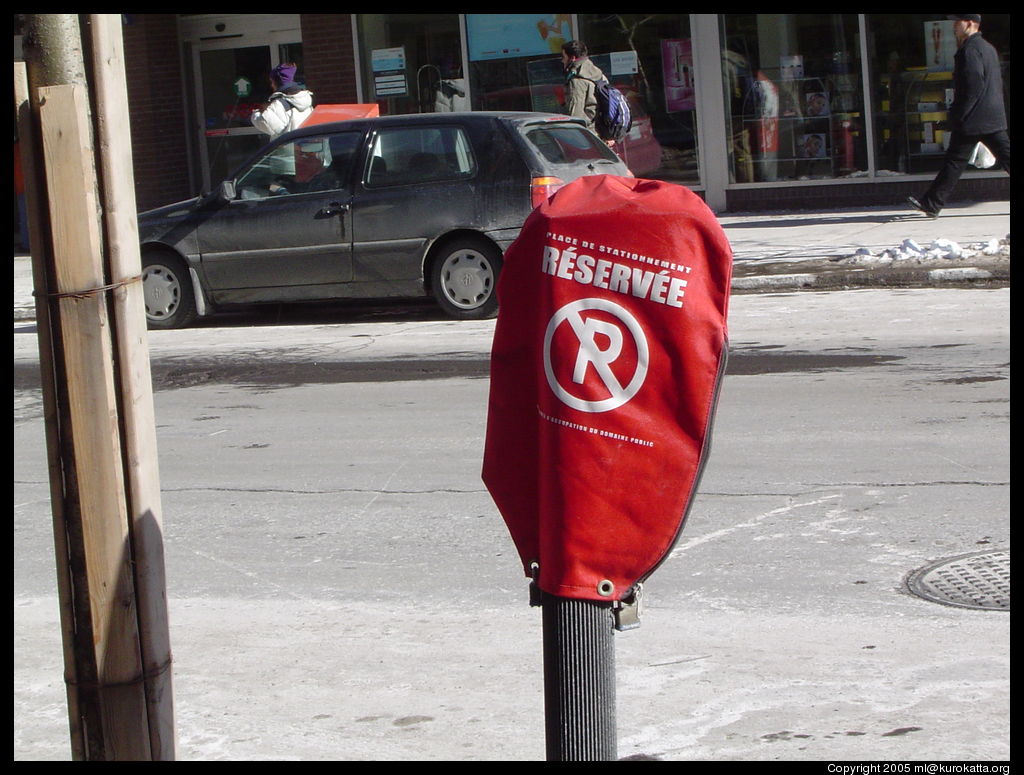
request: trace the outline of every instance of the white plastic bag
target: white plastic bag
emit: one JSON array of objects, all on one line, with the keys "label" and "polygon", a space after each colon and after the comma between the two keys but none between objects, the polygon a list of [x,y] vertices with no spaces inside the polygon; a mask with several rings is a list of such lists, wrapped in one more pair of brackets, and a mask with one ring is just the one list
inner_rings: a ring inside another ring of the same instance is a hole
[{"label": "white plastic bag", "polygon": [[980,169],[987,169],[992,167],[996,164],[996,159],[989,149],[984,144],[979,142],[975,147],[967,164]]}]

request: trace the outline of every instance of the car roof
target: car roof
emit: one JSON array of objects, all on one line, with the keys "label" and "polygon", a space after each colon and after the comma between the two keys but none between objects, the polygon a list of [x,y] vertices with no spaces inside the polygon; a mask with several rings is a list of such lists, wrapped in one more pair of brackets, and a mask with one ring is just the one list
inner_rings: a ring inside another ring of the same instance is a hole
[{"label": "car roof", "polygon": [[498,121],[522,125],[553,122],[566,122],[586,125],[582,119],[561,114],[526,111],[466,111],[454,112],[389,115],[321,123],[299,128],[286,135],[290,137],[308,136],[354,129],[364,130],[368,127],[383,127],[395,125],[414,125],[424,123],[481,123]]}]

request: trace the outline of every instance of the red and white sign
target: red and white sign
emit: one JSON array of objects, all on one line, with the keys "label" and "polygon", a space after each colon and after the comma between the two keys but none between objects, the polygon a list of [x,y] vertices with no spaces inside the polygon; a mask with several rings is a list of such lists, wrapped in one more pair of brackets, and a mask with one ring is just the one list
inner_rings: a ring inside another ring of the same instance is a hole
[{"label": "red and white sign", "polygon": [[727,347],[726,317],[733,256],[723,230],[701,199],[684,187],[665,182],[592,175],[569,184],[533,212],[507,253],[498,286],[499,313],[492,350],[491,381],[483,478],[510,531],[526,573],[537,563],[539,587],[550,594],[576,599],[615,600],[625,597],[663,561],[679,535],[699,478]]}]

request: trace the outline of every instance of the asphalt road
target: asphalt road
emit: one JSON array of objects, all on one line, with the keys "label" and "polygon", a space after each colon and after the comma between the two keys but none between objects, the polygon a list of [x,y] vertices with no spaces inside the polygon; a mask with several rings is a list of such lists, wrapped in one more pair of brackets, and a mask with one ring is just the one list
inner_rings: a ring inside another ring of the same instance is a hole
[{"label": "asphalt road", "polygon": [[[543,760],[544,752],[539,611],[527,605],[527,584],[507,532],[479,478],[488,385],[486,363],[493,323],[455,323],[421,305],[405,305],[290,319],[236,317],[150,337],[159,440],[179,751],[181,760]],[[1009,614],[941,605],[908,592],[907,576],[935,560],[1009,546],[1009,290],[949,288],[734,295],[730,315],[732,353],[721,396],[711,456],[686,528],[671,557],[648,582],[641,629],[616,634],[619,756],[669,760],[996,761],[1009,759]],[[34,324],[16,322],[14,337],[14,759],[63,760],[69,757],[40,403],[37,388]]]}]

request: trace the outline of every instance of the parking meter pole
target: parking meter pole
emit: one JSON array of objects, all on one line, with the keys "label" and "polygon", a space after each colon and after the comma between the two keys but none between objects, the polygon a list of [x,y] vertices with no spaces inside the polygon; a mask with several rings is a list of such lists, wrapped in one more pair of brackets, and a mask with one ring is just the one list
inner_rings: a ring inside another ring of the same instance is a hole
[{"label": "parking meter pole", "polygon": [[542,600],[546,750],[547,761],[615,761],[617,756],[615,709],[616,705],[612,604],[563,598],[543,593]]},{"label": "parking meter pole", "polygon": [[482,477],[507,526],[531,583],[530,604],[542,607],[546,749],[548,760],[616,760],[613,632],[638,627],[643,584],[675,547],[699,481],[728,348],[726,317],[732,265],[731,248],[713,213],[694,192],[673,183],[601,174],[578,177],[534,209],[505,253],[498,288],[500,310],[492,344],[487,429]]}]

